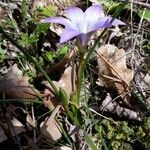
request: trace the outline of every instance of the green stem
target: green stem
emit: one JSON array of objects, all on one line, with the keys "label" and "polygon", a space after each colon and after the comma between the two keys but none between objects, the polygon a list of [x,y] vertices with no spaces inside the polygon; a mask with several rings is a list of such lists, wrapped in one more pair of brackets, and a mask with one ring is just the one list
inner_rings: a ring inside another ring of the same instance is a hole
[{"label": "green stem", "polygon": [[43,102],[38,100],[24,99],[0,99],[0,104],[3,103],[19,103],[17,102],[22,103],[32,103],[39,104],[43,104]]},{"label": "green stem", "polygon": [[84,63],[84,54],[85,53],[81,52],[80,51],[79,59],[78,63],[79,61],[77,76],[77,101],[76,102],[78,107],[80,104],[80,96],[82,84],[83,75]]}]

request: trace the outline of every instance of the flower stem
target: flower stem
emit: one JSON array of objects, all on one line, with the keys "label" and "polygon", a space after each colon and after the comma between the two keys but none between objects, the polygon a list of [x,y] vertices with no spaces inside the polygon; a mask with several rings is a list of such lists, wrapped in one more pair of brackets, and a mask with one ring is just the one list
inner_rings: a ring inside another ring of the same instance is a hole
[{"label": "flower stem", "polygon": [[80,52],[79,59],[78,63],[79,62],[78,66],[77,79],[77,93],[76,93],[77,95],[76,100],[77,100],[76,103],[78,107],[80,104],[80,96],[82,84],[83,75],[84,63],[84,52]]}]

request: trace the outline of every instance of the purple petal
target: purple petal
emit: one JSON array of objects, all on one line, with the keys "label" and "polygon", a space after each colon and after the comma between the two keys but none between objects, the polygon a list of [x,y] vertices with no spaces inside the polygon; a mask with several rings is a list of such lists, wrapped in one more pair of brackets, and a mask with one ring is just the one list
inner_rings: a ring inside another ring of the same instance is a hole
[{"label": "purple petal", "polygon": [[57,23],[65,26],[66,27],[76,29],[76,27],[70,20],[63,17],[49,17],[51,18],[42,19],[41,22],[44,23]]},{"label": "purple petal", "polygon": [[91,26],[89,30],[89,32],[95,31],[101,28],[105,28],[109,27],[113,25],[114,26],[120,25],[124,25],[126,24],[121,21],[117,19],[114,19],[110,17],[105,17],[103,18],[98,21],[96,21],[98,22],[92,25]]},{"label": "purple petal", "polygon": [[65,11],[66,17],[70,19],[72,23],[76,25],[76,27],[79,27],[82,22],[84,22],[84,14],[82,10],[80,8],[76,7],[68,7]]},{"label": "purple petal", "polygon": [[114,19],[112,23],[113,26],[124,25],[125,25],[125,23],[117,19]]},{"label": "purple petal", "polygon": [[83,46],[87,46],[88,42],[93,34],[93,32],[88,33],[84,34],[84,33],[78,36],[78,38]]},{"label": "purple petal", "polygon": [[91,27],[91,26],[97,22],[100,18],[104,18],[105,14],[104,16],[104,13],[102,9],[102,6],[100,5],[94,5],[90,7],[85,11],[85,21],[87,25],[87,32]]},{"label": "purple petal", "polygon": [[91,21],[96,20],[97,21],[99,19],[104,17],[105,16],[101,5],[94,5],[90,7],[85,11],[85,18],[87,21]]},{"label": "purple petal", "polygon": [[66,27],[60,37],[60,43],[62,43],[66,42],[76,36],[80,35],[81,33],[79,31],[67,28]]}]

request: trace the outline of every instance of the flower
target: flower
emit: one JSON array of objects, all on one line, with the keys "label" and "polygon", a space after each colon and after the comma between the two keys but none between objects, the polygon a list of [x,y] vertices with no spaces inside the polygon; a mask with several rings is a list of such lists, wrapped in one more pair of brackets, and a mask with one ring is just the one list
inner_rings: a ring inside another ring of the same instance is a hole
[{"label": "flower", "polygon": [[77,37],[81,43],[81,45],[86,46],[90,38],[93,34],[95,32],[99,29],[104,28],[110,27],[111,26],[124,25],[126,24],[117,19],[113,19],[113,18],[109,16],[105,16],[101,5],[94,5],[90,7],[84,12],[79,8],[77,7],[69,7],[65,10],[65,14],[66,18],[64,17],[52,17],[44,19],[40,22],[47,23],[57,23],[65,26],[65,28],[62,33],[60,37],[60,43],[62,43],[66,42],[71,39],[75,37]]}]

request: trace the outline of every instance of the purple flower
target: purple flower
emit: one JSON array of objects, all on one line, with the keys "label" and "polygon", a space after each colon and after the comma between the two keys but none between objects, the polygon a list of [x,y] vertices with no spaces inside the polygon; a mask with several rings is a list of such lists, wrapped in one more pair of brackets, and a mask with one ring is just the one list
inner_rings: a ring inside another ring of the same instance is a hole
[{"label": "purple flower", "polygon": [[113,19],[109,16],[105,17],[104,13],[101,6],[99,5],[94,5],[90,7],[84,12],[79,8],[77,7],[70,7],[65,10],[65,14],[66,18],[64,17],[52,17],[44,19],[40,22],[47,23],[57,23],[65,26],[65,28],[60,38],[60,43],[63,43],[73,38],[73,37],[77,37],[83,46],[86,46],[90,38],[95,31],[102,28],[106,28],[111,26],[124,25],[125,25],[123,22],[117,19]]}]

